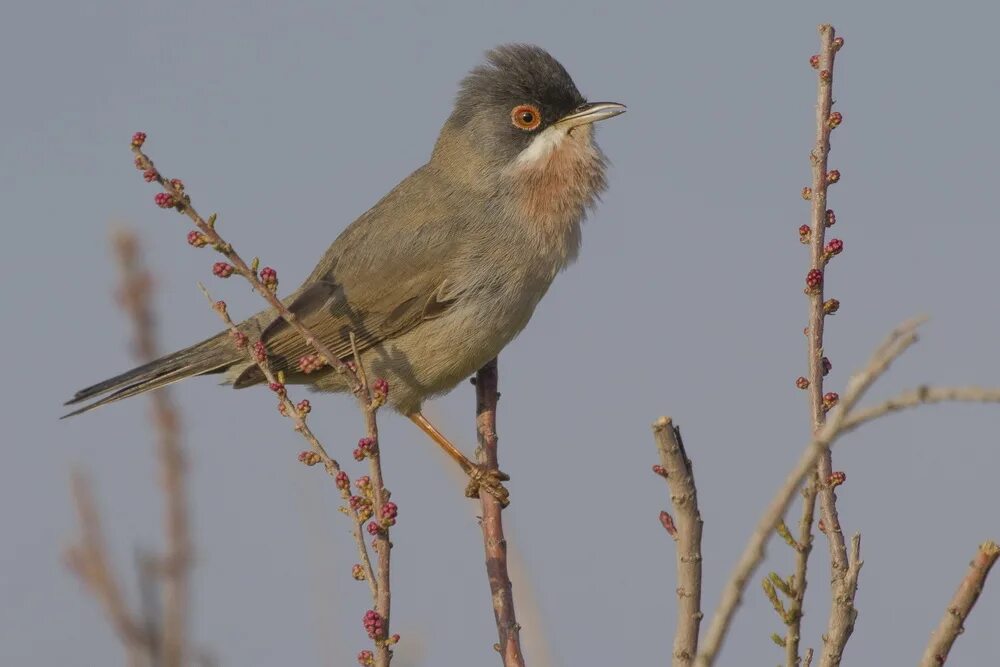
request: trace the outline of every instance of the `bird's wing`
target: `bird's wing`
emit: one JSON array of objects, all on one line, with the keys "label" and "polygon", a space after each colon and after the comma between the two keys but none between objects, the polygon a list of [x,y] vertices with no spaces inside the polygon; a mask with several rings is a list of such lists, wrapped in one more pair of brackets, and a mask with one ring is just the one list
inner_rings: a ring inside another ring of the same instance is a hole
[{"label": "bird's wing", "polygon": [[[422,169],[415,172],[341,234],[329,249],[289,306],[298,319],[340,358],[346,360],[352,356],[350,333],[354,334],[358,351],[363,351],[408,331],[423,321],[441,316],[459,296],[461,287],[450,280],[464,218],[462,212],[449,205],[447,197],[433,175]],[[273,370],[297,373],[299,358],[315,352],[295,330],[279,317],[261,331]],[[234,386],[243,387],[263,381],[263,376],[254,365],[243,371],[234,381]]]}]

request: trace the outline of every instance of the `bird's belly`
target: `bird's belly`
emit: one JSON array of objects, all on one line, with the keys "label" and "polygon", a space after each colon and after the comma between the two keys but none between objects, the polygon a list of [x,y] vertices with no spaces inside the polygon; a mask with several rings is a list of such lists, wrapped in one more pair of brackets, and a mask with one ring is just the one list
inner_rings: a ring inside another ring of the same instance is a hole
[{"label": "bird's belly", "polygon": [[461,299],[439,317],[423,322],[413,329],[366,352],[364,361],[370,373],[387,379],[390,383],[389,402],[402,413],[417,411],[425,398],[448,391],[496,356],[527,324],[541,295],[536,298],[524,298],[524,292],[513,291],[517,298],[485,298]]}]

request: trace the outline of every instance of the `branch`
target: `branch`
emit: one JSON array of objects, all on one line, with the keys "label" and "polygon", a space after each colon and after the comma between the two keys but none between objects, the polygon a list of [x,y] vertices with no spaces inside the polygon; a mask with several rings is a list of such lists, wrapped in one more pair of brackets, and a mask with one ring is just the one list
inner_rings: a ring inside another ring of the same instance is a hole
[{"label": "branch", "polygon": [[[295,427],[309,443],[312,451],[301,454],[299,459],[310,465],[322,462],[349,505],[345,510],[355,521],[353,532],[361,559],[354,577],[368,580],[375,608],[364,614],[364,626],[375,647],[375,653],[365,650],[358,655],[359,663],[388,667],[392,657],[390,646],[398,642],[398,635],[389,636],[390,576],[390,553],[389,526],[394,525],[397,512],[395,504],[388,501],[389,493],[384,487],[379,448],[376,412],[386,399],[389,385],[379,380],[374,394],[369,385],[351,335],[356,367],[346,363],[304,325],[277,296],[277,272],[266,267],[258,272],[257,257],[249,265],[216,230],[214,214],[206,220],[194,208],[181,180],[165,178],[142,149],[147,136],[140,132],[134,135],[131,144],[136,166],[148,182],[156,181],[165,191],[156,195],[155,202],[162,208],[172,208],[189,218],[197,229],[189,233],[187,242],[196,247],[210,245],[232,263],[219,262],[212,271],[223,278],[238,272],[318,354],[319,360],[304,357],[298,361],[304,372],[320,360],[352,380],[351,388],[365,417],[367,437],[363,439],[355,453],[357,460],[369,459],[370,477],[357,479],[355,484],[363,496],[350,496],[350,481],[305,424],[305,416],[311,408],[307,400],[294,405],[288,398],[283,376],[273,374],[269,368],[266,348],[259,339],[252,348],[247,348],[247,338],[229,317],[224,302],[215,302],[213,306],[227,324],[238,348],[247,349],[248,354],[264,375],[270,387],[279,397],[279,410],[295,422]],[[373,515],[375,519],[366,527],[374,537],[374,545],[378,558],[378,572],[373,571],[361,530],[361,524]]]},{"label": "branch", "polygon": [[701,544],[703,523],[697,503],[697,494],[691,461],[687,458],[679,428],[674,426],[670,418],[662,417],[653,423],[653,431],[660,457],[661,468],[657,470],[667,481],[671,494],[671,500],[675,516],[675,528],[670,534],[677,543],[676,556],[678,609],[672,656],[672,664],[676,666],[686,666],[691,664],[697,652],[700,623],[703,617],[701,608],[702,564]]},{"label": "branch", "polygon": [[[504,667],[524,667],[524,660],[521,649],[519,635],[520,627],[516,619],[511,581],[508,574],[507,547],[502,524],[502,507],[501,501],[480,487],[479,494],[482,512],[481,525],[483,536],[487,570],[499,640],[495,647],[502,656]],[[476,377],[478,456],[479,463],[494,471],[499,471],[498,456],[498,440],[496,430],[496,412],[499,395],[497,390],[498,380],[497,360],[493,359],[479,370]]]},{"label": "branch", "polygon": [[[246,351],[247,356],[261,371],[269,385],[279,398],[279,412],[293,421],[293,429],[302,436],[309,445],[315,457],[300,455],[300,460],[308,466],[321,462],[346,501],[351,499],[350,485],[347,475],[336,460],[331,457],[307,423],[306,416],[311,409],[307,399],[296,404],[289,398],[284,385],[268,364],[266,354],[255,352],[261,349],[255,344],[239,343],[245,336],[231,318],[224,301],[214,301],[207,289],[199,282],[199,288],[237,342],[237,346]],[[377,580],[374,574],[364,537],[362,527],[371,514],[369,510],[366,515],[364,506],[350,501],[344,510],[352,520],[352,533],[363,569],[364,578],[368,583],[374,603],[378,597]]]},{"label": "branch", "polygon": [[901,325],[878,347],[866,366],[849,381],[839,408],[815,435],[759,521],[723,591],[723,595],[700,647],[695,663],[696,667],[706,667],[714,663],[749,579],[765,556],[765,548],[776,527],[782,519],[802,483],[813,470],[818,460],[832,445],[840,435],[845,418],[876,380],[886,372],[893,361],[897,358],[917,340],[916,329],[924,319],[913,319]]},{"label": "branch", "polygon": [[[806,279],[809,304],[808,352],[810,400],[813,432],[819,431],[826,420],[826,413],[840,398],[834,393],[824,393],[823,379],[831,364],[824,354],[824,326],[828,310],[824,297],[825,269],[830,260],[844,249],[842,242],[836,239],[827,244],[825,240],[825,230],[835,219],[832,209],[827,208],[828,185],[839,181],[840,171],[827,171],[831,132],[842,120],[841,114],[832,112],[835,55],[843,43],[843,39],[836,39],[833,25],[819,25],[820,52],[811,60],[818,71],[815,144],[811,153],[812,185],[808,193],[812,204],[808,237],[811,267]],[[817,461],[816,482],[820,509],[830,549],[832,602],[825,636],[826,646],[821,658],[821,667],[839,666],[841,654],[852,632],[856,612],[853,606],[856,589],[847,589],[849,562],[846,545],[837,509],[831,454],[828,449],[821,453]],[[798,634],[799,627],[790,627],[790,634]]]},{"label": "branch", "polygon": [[934,387],[925,385],[902,393],[879,404],[862,410],[857,410],[846,418],[842,427],[843,432],[851,431],[865,423],[889,414],[922,405],[944,402],[976,402],[995,403],[1000,402],[1000,389],[973,387]]},{"label": "branch", "polygon": [[802,513],[799,525],[799,535],[793,546],[796,556],[796,569],[792,579],[793,593],[786,623],[787,628],[785,640],[786,656],[786,667],[796,667],[799,663],[799,649],[801,637],[801,623],[807,580],[808,561],[813,545],[812,525],[813,526],[817,492],[817,484],[814,482],[806,484],[802,492]]},{"label": "branch", "polygon": [[71,489],[77,510],[80,533],[80,540],[66,550],[66,564],[98,599],[104,608],[105,614],[115,630],[125,649],[129,667],[138,667],[154,664],[151,638],[145,633],[126,603],[110,563],[99,516],[89,483],[82,472],[75,470],[71,472]]},{"label": "branch", "polygon": [[[160,174],[153,162],[141,149],[146,137],[145,133],[136,133],[132,141],[132,151],[136,156],[135,165],[142,170],[149,181],[155,181],[166,191],[156,196],[156,203],[162,208],[173,208],[190,218],[202,236],[189,236],[189,243],[198,247],[210,245],[232,262],[228,275],[235,271],[245,278],[256,292],[269,303],[282,318],[302,336],[304,340],[322,356],[325,363],[357,381],[357,374],[306,327],[298,319],[276,295],[277,280],[275,274],[273,282],[267,283],[258,275],[256,268],[252,268],[217,231],[215,227],[216,216],[212,215],[206,220],[192,206],[190,197],[185,191],[181,179],[168,179]],[[355,395],[359,393],[360,387],[355,386]]]},{"label": "branch", "polygon": [[969,569],[955,593],[944,616],[933,634],[920,663],[920,667],[937,667],[945,663],[952,646],[960,633],[964,632],[964,624],[982,591],[989,572],[1000,556],[1000,547],[994,541],[987,541],[980,546],[975,557],[970,564]]},{"label": "branch", "polygon": [[[163,578],[162,609],[157,648],[164,667],[179,667],[186,664],[190,574],[192,563],[192,544],[189,524],[185,478],[186,467],[178,415],[168,389],[150,393],[165,504],[166,553],[151,571],[160,573]],[[114,235],[113,242],[121,273],[120,303],[132,321],[134,333],[134,353],[139,362],[148,362],[159,356],[155,333],[155,320],[150,305],[150,276],[142,267],[137,241],[132,233],[120,232]]]}]

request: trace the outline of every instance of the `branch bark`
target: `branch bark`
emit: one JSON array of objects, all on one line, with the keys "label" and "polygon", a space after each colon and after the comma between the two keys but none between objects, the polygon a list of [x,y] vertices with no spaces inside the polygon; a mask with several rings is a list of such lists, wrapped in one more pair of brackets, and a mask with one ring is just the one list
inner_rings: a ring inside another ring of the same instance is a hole
[{"label": "branch bark", "polygon": [[957,638],[964,630],[964,624],[982,591],[989,572],[1000,556],[1000,547],[995,542],[989,541],[981,545],[970,565],[967,573],[960,584],[936,630],[934,631],[920,663],[920,667],[938,667],[945,663],[952,646]]},{"label": "branch bark", "polygon": [[674,522],[675,530],[670,534],[676,542],[677,593],[678,599],[677,618],[671,663],[676,667],[685,667],[691,664],[697,652],[700,625],[703,615],[701,608],[702,562],[701,547],[703,524],[698,505],[697,494],[691,461],[687,458],[679,428],[667,417],[662,417],[653,423],[653,431],[659,454],[664,476],[670,489],[675,518]]},{"label": "branch bark", "polygon": [[945,402],[984,402],[991,403],[1000,402],[1000,389],[976,387],[934,387],[925,385],[902,393],[872,407],[855,411],[845,419],[842,429],[845,433],[867,422],[892,413],[926,404]]},{"label": "branch bark", "polygon": [[[507,548],[502,522],[502,503],[486,490],[480,488],[479,495],[482,512],[480,523],[483,535],[487,570],[499,641],[495,647],[502,656],[504,667],[525,667],[519,636],[520,627],[516,619],[511,581],[509,577],[507,559]],[[496,429],[496,412],[499,395],[497,360],[493,359],[478,371],[475,382],[477,403],[478,462],[495,471],[499,471]]]}]

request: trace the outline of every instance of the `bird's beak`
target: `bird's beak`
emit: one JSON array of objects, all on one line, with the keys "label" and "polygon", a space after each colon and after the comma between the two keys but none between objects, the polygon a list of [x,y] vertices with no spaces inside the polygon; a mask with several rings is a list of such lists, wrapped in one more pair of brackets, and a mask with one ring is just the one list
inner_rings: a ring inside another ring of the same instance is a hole
[{"label": "bird's beak", "polygon": [[591,123],[613,117],[621,114],[626,111],[625,105],[611,102],[599,102],[585,104],[574,111],[558,120],[555,125],[569,129],[582,125]]}]

